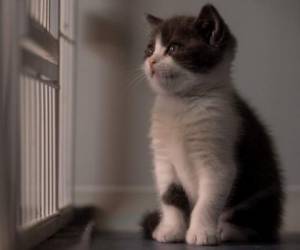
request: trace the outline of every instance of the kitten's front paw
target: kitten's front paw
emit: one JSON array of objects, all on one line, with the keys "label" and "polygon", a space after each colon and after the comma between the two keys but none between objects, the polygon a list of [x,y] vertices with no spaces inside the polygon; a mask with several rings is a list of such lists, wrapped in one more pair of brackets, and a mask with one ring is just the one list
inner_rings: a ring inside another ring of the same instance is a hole
[{"label": "kitten's front paw", "polygon": [[160,242],[174,242],[183,241],[185,237],[186,228],[183,226],[176,226],[163,224],[159,224],[157,228],[154,231],[152,235],[152,237],[156,240]]},{"label": "kitten's front paw", "polygon": [[188,244],[195,245],[216,245],[219,243],[219,239],[218,239],[216,230],[212,229],[207,229],[203,228],[200,226],[196,227],[193,227],[188,229],[186,236],[186,241]]}]

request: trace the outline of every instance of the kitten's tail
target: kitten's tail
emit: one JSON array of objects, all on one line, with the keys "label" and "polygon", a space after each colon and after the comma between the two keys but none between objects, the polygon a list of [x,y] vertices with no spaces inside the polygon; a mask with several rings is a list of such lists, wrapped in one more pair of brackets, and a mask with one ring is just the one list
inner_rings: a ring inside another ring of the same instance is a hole
[{"label": "kitten's tail", "polygon": [[145,238],[152,239],[152,234],[155,229],[158,225],[160,221],[161,216],[159,211],[157,210],[155,210],[144,215],[142,219],[140,224],[142,228],[143,232]]}]

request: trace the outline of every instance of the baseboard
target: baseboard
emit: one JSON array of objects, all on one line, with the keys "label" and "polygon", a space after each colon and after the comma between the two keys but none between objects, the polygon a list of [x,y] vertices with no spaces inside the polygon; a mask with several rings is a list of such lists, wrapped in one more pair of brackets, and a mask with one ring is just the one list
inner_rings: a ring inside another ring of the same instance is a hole
[{"label": "baseboard", "polygon": [[90,205],[96,206],[98,209],[96,227],[101,230],[110,231],[139,231],[139,223],[142,216],[145,211],[149,211],[154,209],[157,207],[155,190],[152,186],[106,186],[102,187],[86,186],[75,187],[75,201],[77,206]]},{"label": "baseboard", "polygon": [[[95,205],[100,209],[97,218],[97,227],[102,230],[115,231],[139,231],[139,223],[142,216],[146,211],[151,211],[157,207],[157,200],[155,190],[152,186],[106,186],[102,187],[88,186],[77,186],[75,189],[76,205]],[[300,232],[300,218],[299,214],[300,208],[300,185],[293,185],[286,188],[286,197],[284,211],[284,219],[283,232]]]},{"label": "baseboard", "polygon": [[300,232],[300,218],[299,214],[300,208],[300,186],[298,185],[290,185],[292,186],[287,186],[286,191],[285,209],[284,212],[284,220],[283,231],[290,232]]}]

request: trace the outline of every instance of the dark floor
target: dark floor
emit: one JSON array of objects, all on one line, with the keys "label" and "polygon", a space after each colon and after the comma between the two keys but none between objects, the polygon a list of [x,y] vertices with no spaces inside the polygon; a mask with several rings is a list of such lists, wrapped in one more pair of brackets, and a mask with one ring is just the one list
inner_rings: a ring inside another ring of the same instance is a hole
[{"label": "dark floor", "polygon": [[257,244],[247,245],[243,244],[214,246],[208,247],[193,246],[182,243],[170,244],[172,243],[160,243],[150,240],[144,239],[141,233],[119,232],[96,232],[95,229],[93,220],[95,212],[93,208],[76,209],[74,219],[68,225],[49,238],[38,245],[34,250],[195,250],[216,250],[214,249],[221,250],[300,250],[300,233],[296,234],[289,234],[282,237],[281,243],[270,245],[261,245]]},{"label": "dark floor", "polygon": [[143,239],[141,235],[137,233],[98,233],[93,239],[91,249],[94,250],[194,250],[192,249],[203,250],[259,250],[257,249],[265,250],[300,250],[300,234],[296,235],[291,235],[285,236],[280,244],[272,245],[228,245],[209,247],[190,246],[183,243],[170,244],[154,242],[155,241],[147,240]]}]

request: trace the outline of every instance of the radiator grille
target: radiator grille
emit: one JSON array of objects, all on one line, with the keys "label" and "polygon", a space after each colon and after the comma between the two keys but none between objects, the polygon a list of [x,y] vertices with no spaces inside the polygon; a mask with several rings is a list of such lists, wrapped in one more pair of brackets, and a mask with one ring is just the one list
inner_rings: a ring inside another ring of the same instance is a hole
[{"label": "radiator grille", "polygon": [[51,80],[44,80],[28,75],[22,74],[20,78],[21,118],[21,157],[22,161],[21,174],[21,224],[24,226],[32,225],[56,213],[57,211],[57,190],[56,186],[57,178],[57,155],[56,151],[57,145],[57,128],[56,124],[57,116],[56,112],[57,108],[57,89]]},{"label": "radiator grille", "polygon": [[26,3],[26,5],[27,11],[32,18],[48,31],[50,31],[50,14],[51,6],[50,8],[51,2],[50,0],[27,0]]}]

